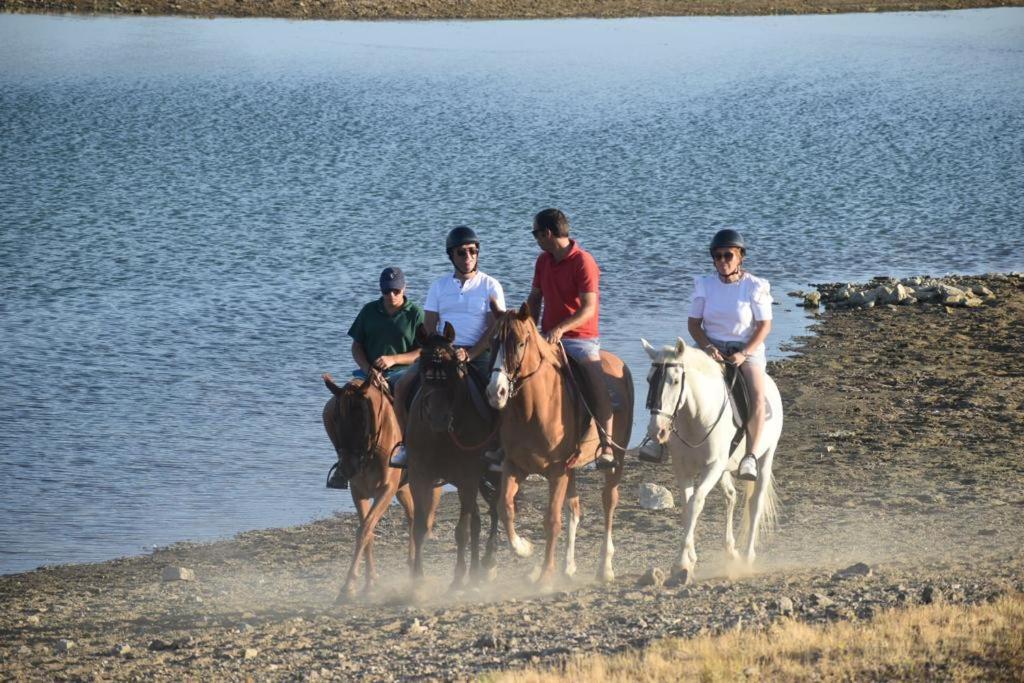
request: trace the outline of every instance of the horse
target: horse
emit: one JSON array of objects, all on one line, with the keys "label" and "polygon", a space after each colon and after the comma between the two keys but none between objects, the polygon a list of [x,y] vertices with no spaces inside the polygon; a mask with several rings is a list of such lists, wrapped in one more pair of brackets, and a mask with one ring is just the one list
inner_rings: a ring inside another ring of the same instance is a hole
[{"label": "horse", "polygon": [[[459,520],[456,526],[457,557],[451,589],[463,588],[467,577],[466,554],[467,544],[470,551],[469,573],[474,581],[484,578],[483,568],[489,577],[495,569],[496,536],[498,527],[497,498],[497,478],[488,474],[482,455],[492,441],[493,433],[488,435],[487,420],[481,416],[472,399],[468,364],[458,361],[454,345],[455,329],[446,321],[442,334],[428,334],[422,324],[417,331],[417,340],[420,346],[419,372],[420,386],[411,404],[405,430],[405,445],[408,452],[408,476],[415,509],[413,538],[414,552],[412,574],[414,581],[423,577],[423,545],[438,502],[432,492],[439,482],[448,482],[456,487],[460,505]],[[489,505],[490,533],[482,566],[480,561],[479,542],[481,525],[477,494],[483,494]]]},{"label": "horse", "polygon": [[364,381],[352,381],[340,388],[326,372],[322,377],[332,395],[323,408],[323,424],[339,458],[338,467],[356,468],[350,479],[350,490],[360,523],[353,556],[346,580],[338,596],[338,602],[355,596],[360,562],[365,553],[366,567],[365,592],[370,592],[377,577],[373,553],[373,537],[375,528],[387,510],[392,498],[396,496],[404,509],[409,524],[410,540],[408,559],[411,566],[413,555],[413,501],[407,485],[402,479],[402,471],[389,466],[390,453],[403,438],[386,380],[374,372]]},{"label": "horse", "polygon": [[[641,341],[652,362],[648,380],[650,387],[647,404],[651,414],[646,436],[666,446],[671,457],[677,481],[684,498],[683,513],[684,538],[680,555],[672,573],[683,584],[692,582],[697,557],[695,550],[695,528],[707,495],[718,482],[726,498],[726,551],[731,560],[740,560],[732,527],[736,496],[732,474],[738,467],[746,437],[730,452],[737,429],[723,366],[698,348],[689,346],[679,337],[675,345],[656,350],[645,339]],[[768,417],[761,435],[762,444],[768,447],[758,458],[758,476],[756,482],[745,482],[745,498],[741,526],[741,539],[744,546],[743,558],[748,568],[755,560],[755,546],[760,534],[774,528],[777,514],[777,499],[772,471],[773,458],[782,429],[783,412],[779,391],[772,377],[766,376],[765,389]]]},{"label": "horse", "polygon": [[[564,355],[541,336],[528,306],[525,302],[518,311],[495,312],[494,363],[488,387],[488,402],[501,413],[500,440],[505,453],[501,490],[501,516],[512,548],[521,558],[532,554],[532,544],[516,533],[514,499],[525,476],[536,473],[546,477],[549,485],[548,506],[545,518],[546,551],[538,583],[550,583],[554,576],[556,543],[562,527],[562,508],[567,500],[569,509],[568,536],[564,572],[569,578],[576,572],[575,544],[580,515],[580,504],[575,485],[575,469],[594,460],[600,443],[595,420],[589,420],[589,408],[582,405]],[[606,378],[621,400],[614,412],[612,443],[617,465],[606,471],[602,499],[604,511],[604,536],[597,576],[600,581],[614,581],[612,527],[623,469],[624,449],[619,445],[628,443],[632,429],[633,383],[629,369],[622,360],[610,353],[601,351],[601,362]],[[605,386],[593,390],[606,391]]]}]

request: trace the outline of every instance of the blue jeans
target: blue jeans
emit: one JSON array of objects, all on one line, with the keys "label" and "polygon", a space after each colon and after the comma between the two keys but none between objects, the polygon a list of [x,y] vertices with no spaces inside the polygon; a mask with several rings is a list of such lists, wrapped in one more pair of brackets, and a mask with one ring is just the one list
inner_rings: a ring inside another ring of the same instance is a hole
[{"label": "blue jeans", "polygon": [[600,361],[600,342],[599,338],[566,338],[564,337],[560,340],[567,355],[579,361]]},{"label": "blue jeans", "polygon": [[[409,368],[411,366],[396,366],[389,369],[383,373],[388,383],[390,390],[393,394],[397,383]],[[363,380],[367,379],[367,374],[359,368],[352,371],[352,376]]]}]

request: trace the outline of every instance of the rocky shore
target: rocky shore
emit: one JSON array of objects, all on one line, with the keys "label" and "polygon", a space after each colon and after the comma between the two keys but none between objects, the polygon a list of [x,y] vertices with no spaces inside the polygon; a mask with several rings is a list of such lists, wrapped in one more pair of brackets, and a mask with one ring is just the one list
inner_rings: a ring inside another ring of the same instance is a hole
[{"label": "rocky shore", "polygon": [[[801,356],[771,364],[788,412],[775,466],[781,500],[780,529],[761,547],[754,575],[739,575],[724,562],[722,496],[712,493],[698,529],[697,582],[686,587],[662,583],[651,569],[668,570],[680,548],[679,510],[641,507],[641,484],[659,484],[678,494],[669,467],[628,462],[616,526],[616,582],[606,585],[593,581],[599,544],[599,474],[581,474],[584,511],[577,550],[578,576],[539,593],[528,579],[537,559],[519,559],[502,546],[497,580],[455,594],[446,591],[454,560],[454,501],[444,501],[427,557],[428,590],[413,596],[404,564],[406,533],[399,509],[393,509],[378,528],[379,589],[352,604],[333,604],[351,553],[356,521],[348,514],[296,528],[252,532],[215,544],[178,544],[147,556],[89,565],[64,566],[0,577],[0,676],[6,680],[179,680],[462,679],[533,664],[556,664],[575,654],[640,649],[659,638],[765,628],[783,618],[815,623],[870,619],[884,610],[938,602],[975,604],[1024,590],[1022,521],[1024,514],[1024,278],[1002,275],[946,279],[936,283],[975,293],[984,286],[993,297],[977,307],[952,307],[944,301],[824,309],[814,336],[801,341]],[[520,516],[522,532],[539,541],[545,485],[530,482]],[[856,292],[895,288],[887,281],[851,287]],[[830,299],[844,284],[818,287]]]},{"label": "rocky shore", "polygon": [[601,18],[694,15],[762,15],[937,10],[1016,6],[1024,5],[1024,0],[581,0],[0,0],[0,11],[22,13],[57,13],[247,17],[272,17],[296,19],[341,19],[362,20],[401,19],[501,19],[591,17]]}]

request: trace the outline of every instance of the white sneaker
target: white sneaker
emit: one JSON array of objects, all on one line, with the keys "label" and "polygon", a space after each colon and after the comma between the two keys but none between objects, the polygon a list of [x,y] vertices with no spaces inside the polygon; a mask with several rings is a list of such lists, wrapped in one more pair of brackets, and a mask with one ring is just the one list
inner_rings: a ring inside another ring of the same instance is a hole
[{"label": "white sneaker", "polygon": [[391,457],[389,463],[392,468],[405,469],[407,466],[408,455],[404,444],[400,444]]},{"label": "white sneaker", "polygon": [[756,481],[757,477],[757,462],[755,457],[751,454],[746,454],[742,459],[740,463],[737,478],[744,481]]}]

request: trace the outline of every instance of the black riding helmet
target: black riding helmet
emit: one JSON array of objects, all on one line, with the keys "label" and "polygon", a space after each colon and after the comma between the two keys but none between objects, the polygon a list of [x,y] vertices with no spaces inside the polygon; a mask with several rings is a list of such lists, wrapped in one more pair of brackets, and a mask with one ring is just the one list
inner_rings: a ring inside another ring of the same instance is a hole
[{"label": "black riding helmet", "polygon": [[713,256],[715,248],[738,247],[742,255],[746,256],[746,249],[742,235],[738,231],[731,229],[724,229],[717,232],[712,239],[709,250]]},{"label": "black riding helmet", "polygon": [[449,232],[446,239],[446,252],[451,258],[451,252],[457,248],[469,244],[475,244],[479,249],[480,241],[474,230],[466,226],[458,226]]}]

